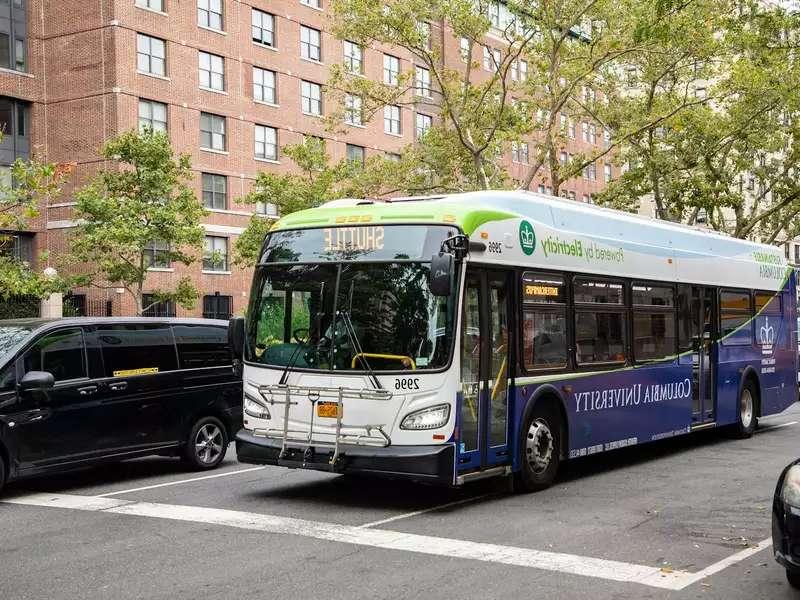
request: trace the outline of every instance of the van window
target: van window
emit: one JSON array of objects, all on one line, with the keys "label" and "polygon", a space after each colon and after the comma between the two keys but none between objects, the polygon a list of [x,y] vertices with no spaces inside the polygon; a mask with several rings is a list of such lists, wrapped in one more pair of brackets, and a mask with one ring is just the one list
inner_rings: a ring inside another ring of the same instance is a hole
[{"label": "van window", "polygon": [[45,371],[51,373],[56,381],[61,381],[79,379],[87,377],[82,329],[78,328],[60,330],[44,335],[25,354],[23,358],[24,372],[37,371]]},{"label": "van window", "polygon": [[100,325],[97,334],[102,351],[106,377],[121,377],[177,370],[177,359],[172,332],[168,324],[121,324],[119,325]]},{"label": "van window", "polygon": [[16,382],[15,365],[15,361],[10,362],[12,363],[5,365],[7,366],[0,371],[0,392],[12,390],[15,386]]},{"label": "van window", "polygon": [[221,366],[231,366],[232,360],[227,339],[227,329],[222,327],[195,325],[173,325],[173,331],[177,345],[181,368],[197,368]]}]

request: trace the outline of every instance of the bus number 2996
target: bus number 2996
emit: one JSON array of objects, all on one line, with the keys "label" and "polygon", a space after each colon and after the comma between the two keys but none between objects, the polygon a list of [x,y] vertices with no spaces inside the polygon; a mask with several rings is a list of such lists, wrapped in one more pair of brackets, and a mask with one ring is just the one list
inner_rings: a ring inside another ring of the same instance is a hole
[{"label": "bus number 2996", "polygon": [[419,378],[396,378],[395,381],[395,386],[394,386],[396,390],[419,390]]}]

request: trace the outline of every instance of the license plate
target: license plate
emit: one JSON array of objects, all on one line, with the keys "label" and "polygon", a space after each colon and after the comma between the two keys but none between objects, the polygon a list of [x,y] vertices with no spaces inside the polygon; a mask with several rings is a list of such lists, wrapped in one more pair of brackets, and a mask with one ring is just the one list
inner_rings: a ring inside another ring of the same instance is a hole
[{"label": "license plate", "polygon": [[332,402],[322,402],[317,404],[317,416],[323,418],[336,418],[340,416],[343,412],[338,403]]}]

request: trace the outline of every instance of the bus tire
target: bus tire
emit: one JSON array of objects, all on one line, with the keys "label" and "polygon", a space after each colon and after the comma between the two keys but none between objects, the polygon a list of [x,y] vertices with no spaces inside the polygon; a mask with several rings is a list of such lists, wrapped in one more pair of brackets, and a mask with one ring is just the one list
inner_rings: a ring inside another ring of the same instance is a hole
[{"label": "bus tire", "polygon": [[744,439],[752,436],[757,424],[757,391],[754,382],[752,378],[747,378],[744,383],[741,390],[738,405],[738,416],[737,421],[733,429],[734,434],[737,438]]},{"label": "bus tire", "polygon": [[228,441],[226,427],[215,417],[208,416],[198,419],[191,429],[185,445],[182,458],[187,465],[193,470],[202,471],[216,468],[223,460],[227,451]]},{"label": "bus tire", "polygon": [[519,453],[521,469],[515,475],[515,490],[522,492],[531,492],[545,489],[552,484],[558,472],[561,459],[561,443],[563,427],[561,416],[557,408],[550,402],[540,400],[527,410],[521,431]]}]

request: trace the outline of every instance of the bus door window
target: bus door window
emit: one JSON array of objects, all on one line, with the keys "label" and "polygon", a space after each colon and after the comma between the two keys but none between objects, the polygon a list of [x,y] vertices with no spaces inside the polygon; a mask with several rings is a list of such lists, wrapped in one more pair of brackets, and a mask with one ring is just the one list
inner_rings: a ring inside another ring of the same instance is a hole
[{"label": "bus door window", "polygon": [[490,414],[489,446],[495,446],[505,444],[506,440],[507,418],[507,403],[508,381],[510,376],[508,367],[509,347],[508,316],[508,292],[505,275],[500,275],[489,281],[489,309],[491,340],[490,371],[490,384],[489,395],[491,415]]},{"label": "bus door window", "polygon": [[461,345],[461,376],[463,400],[461,406],[461,434],[462,452],[478,449],[478,426],[480,383],[481,338],[480,333],[480,278],[473,275],[467,278],[463,305]]}]

